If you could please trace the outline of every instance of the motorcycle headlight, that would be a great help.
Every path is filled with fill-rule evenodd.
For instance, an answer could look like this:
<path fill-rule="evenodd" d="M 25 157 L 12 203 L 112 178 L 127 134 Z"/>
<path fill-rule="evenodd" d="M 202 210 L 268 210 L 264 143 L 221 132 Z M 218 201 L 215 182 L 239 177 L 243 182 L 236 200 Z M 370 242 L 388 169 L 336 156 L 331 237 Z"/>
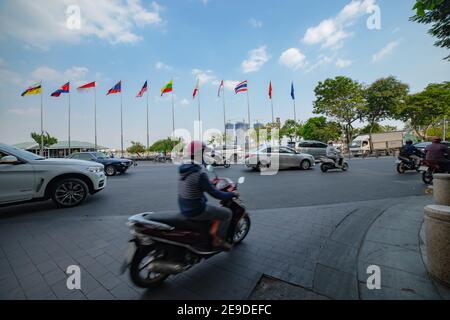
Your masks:
<path fill-rule="evenodd" d="M 94 167 L 89 167 L 85 170 L 92 172 L 93 173 L 98 173 L 103 172 L 103 168 L 101 167 L 96 166 Z"/>

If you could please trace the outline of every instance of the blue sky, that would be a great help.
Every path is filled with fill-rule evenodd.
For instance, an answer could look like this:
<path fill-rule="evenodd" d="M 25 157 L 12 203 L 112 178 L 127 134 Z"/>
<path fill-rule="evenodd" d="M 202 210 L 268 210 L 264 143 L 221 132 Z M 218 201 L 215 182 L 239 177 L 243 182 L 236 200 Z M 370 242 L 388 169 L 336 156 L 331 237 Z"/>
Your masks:
<path fill-rule="evenodd" d="M 0 141 L 7 143 L 30 141 L 29 133 L 40 129 L 39 96 L 20 97 L 21 92 L 34 81 L 43 79 L 45 119 L 45 130 L 61 140 L 67 140 L 67 95 L 52 99 L 49 94 L 70 79 L 72 86 L 72 140 L 93 141 L 93 99 L 91 94 L 78 94 L 73 87 L 84 82 L 97 81 L 98 124 L 99 144 L 114 148 L 120 147 L 120 99 L 118 95 L 106 96 L 106 92 L 119 80 L 123 80 L 124 138 L 126 147 L 133 141 L 145 142 L 145 99 L 134 98 L 145 80 L 149 79 L 150 135 L 152 141 L 169 136 L 172 128 L 170 96 L 159 98 L 160 89 L 170 78 L 174 79 L 176 127 L 192 131 L 197 114 L 197 102 L 191 99 L 197 77 L 201 82 L 202 119 L 206 128 L 223 128 L 222 100 L 217 98 L 218 81 L 226 79 L 227 119 L 233 121 L 247 119 L 246 94 L 234 95 L 231 89 L 237 81 L 249 80 L 252 121 L 268 122 L 271 118 L 270 102 L 267 96 L 269 81 L 273 82 L 275 115 L 284 120 L 294 117 L 289 84 L 295 81 L 298 118 L 304 121 L 312 115 L 313 91 L 318 82 L 339 75 L 349 76 L 364 83 L 370 83 L 378 78 L 393 75 L 410 85 L 412 93 L 421 90 L 429 83 L 449 80 L 450 64 L 441 59 L 449 53 L 433 46 L 434 39 L 426 33 L 429 27 L 408 21 L 414 0 L 327 0 L 316 1 L 290 0 L 277 1 L 193 0 L 162 1 L 127 0 L 67 1 L 47 0 L 32 2 L 24 0 L 0 2 Z M 67 29 L 67 7 L 74 4 L 79 6 L 81 18 L 81 29 Z M 382 29 L 368 29 L 366 20 L 380 8 Z"/>

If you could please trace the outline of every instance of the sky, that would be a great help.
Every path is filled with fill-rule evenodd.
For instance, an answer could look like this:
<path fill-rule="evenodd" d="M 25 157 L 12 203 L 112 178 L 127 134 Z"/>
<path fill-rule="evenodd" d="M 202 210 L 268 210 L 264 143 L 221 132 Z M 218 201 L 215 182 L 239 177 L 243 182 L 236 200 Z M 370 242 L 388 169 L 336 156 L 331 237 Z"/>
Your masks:
<path fill-rule="evenodd" d="M 223 102 L 217 96 L 220 80 L 225 79 L 226 119 L 233 122 L 247 120 L 247 97 L 245 93 L 234 94 L 233 87 L 238 82 L 248 79 L 251 122 L 267 122 L 271 121 L 271 105 L 268 95 L 268 82 L 272 80 L 274 113 L 283 121 L 293 117 L 293 104 L 290 94 L 291 81 L 295 85 L 298 120 L 305 121 L 313 115 L 314 89 L 319 81 L 341 75 L 368 84 L 380 78 L 392 75 L 409 84 L 412 92 L 418 92 L 431 83 L 449 81 L 450 63 L 442 60 L 449 52 L 433 46 L 435 39 L 426 33 L 430 26 L 409 22 L 415 0 L 284 0 L 280 1 L 194 0 L 149 1 L 139 0 L 42 0 L 38 1 L 16 0 L 1 0 L 0 5 L 0 142 L 11 144 L 31 141 L 30 131 L 40 132 L 40 96 L 19 96 L 27 87 L 38 81 L 43 81 L 44 130 L 61 140 L 68 140 L 68 96 L 50 97 L 51 93 L 70 80 L 71 85 L 71 140 L 94 142 L 94 98 L 92 92 L 78 93 L 74 88 L 87 82 L 97 81 L 97 112 L 98 144 L 112 148 L 120 148 L 120 94 L 105 95 L 120 79 L 122 83 L 124 144 L 126 148 L 133 141 L 146 142 L 146 98 L 135 98 L 145 81 L 149 81 L 150 142 L 172 135 L 172 107 L 170 94 L 160 98 L 160 90 L 168 80 L 173 79 L 176 128 L 183 128 L 193 133 L 198 104 L 191 96 L 198 78 L 200 82 L 201 115 L 204 129 L 223 128 Z"/>

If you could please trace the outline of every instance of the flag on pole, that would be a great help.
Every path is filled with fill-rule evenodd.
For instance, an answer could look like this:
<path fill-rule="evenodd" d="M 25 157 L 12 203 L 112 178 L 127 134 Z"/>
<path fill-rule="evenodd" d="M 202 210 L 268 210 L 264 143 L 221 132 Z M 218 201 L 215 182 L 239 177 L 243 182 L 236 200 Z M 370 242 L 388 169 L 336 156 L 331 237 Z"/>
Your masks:
<path fill-rule="evenodd" d="M 95 82 L 91 82 L 81 86 L 77 88 L 78 92 L 83 92 L 87 90 L 88 89 L 97 87 L 96 86 L 96 82 L 94 81 Z"/>
<path fill-rule="evenodd" d="M 199 81 L 197 78 L 197 82 L 193 93 L 193 98 L 194 100 L 199 90 Z"/>
<path fill-rule="evenodd" d="M 41 94 L 42 92 L 42 88 L 41 83 L 39 83 L 32 86 L 31 86 L 27 89 L 21 94 L 22 97 L 27 95 L 36 94 Z"/>
<path fill-rule="evenodd" d="M 219 86 L 218 93 L 218 97 L 220 97 L 221 90 L 224 88 L 224 80 L 222 80 Z"/>
<path fill-rule="evenodd" d="M 70 84 L 69 82 L 65 84 L 62 87 L 51 94 L 52 97 L 58 97 L 63 93 L 69 93 L 70 91 Z"/>
<path fill-rule="evenodd" d="M 117 93 L 121 93 L 121 81 L 119 81 L 115 86 L 110 89 L 106 95 L 114 94 Z"/>
<path fill-rule="evenodd" d="M 143 86 L 142 88 L 136 96 L 136 98 L 144 97 L 143 96 L 143 95 L 147 90 L 147 81 L 146 81 Z"/>
<path fill-rule="evenodd" d="M 292 81 L 291 88 L 291 96 L 294 101 L 295 99 L 295 92 L 293 83 Z"/>
<path fill-rule="evenodd" d="M 173 82 L 171 79 L 161 90 L 161 96 L 163 96 L 165 94 L 173 91 Z"/>
<path fill-rule="evenodd" d="M 242 92 L 248 91 L 248 84 L 247 80 L 245 81 L 244 81 L 238 84 L 235 88 L 235 94 Z"/>
<path fill-rule="evenodd" d="M 272 98 L 272 84 L 270 80 L 269 89 L 269 93 L 268 91 L 269 97 L 271 100 Z"/>

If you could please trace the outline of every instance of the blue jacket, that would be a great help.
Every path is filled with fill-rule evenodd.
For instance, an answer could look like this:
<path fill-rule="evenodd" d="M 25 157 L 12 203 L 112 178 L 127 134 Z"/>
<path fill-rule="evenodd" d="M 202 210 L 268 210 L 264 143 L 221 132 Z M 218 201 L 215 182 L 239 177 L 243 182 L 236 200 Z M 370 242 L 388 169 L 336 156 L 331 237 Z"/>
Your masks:
<path fill-rule="evenodd" d="M 203 167 L 197 164 L 184 164 L 180 166 L 179 171 L 180 175 L 178 187 L 178 202 L 182 214 L 188 217 L 194 217 L 203 213 L 206 207 L 207 199 L 203 192 L 206 192 L 216 199 L 223 200 L 228 200 L 233 198 L 234 194 L 229 192 L 223 192 L 216 189 L 214 187 L 209 180 L 207 173 L 204 171 Z"/>

